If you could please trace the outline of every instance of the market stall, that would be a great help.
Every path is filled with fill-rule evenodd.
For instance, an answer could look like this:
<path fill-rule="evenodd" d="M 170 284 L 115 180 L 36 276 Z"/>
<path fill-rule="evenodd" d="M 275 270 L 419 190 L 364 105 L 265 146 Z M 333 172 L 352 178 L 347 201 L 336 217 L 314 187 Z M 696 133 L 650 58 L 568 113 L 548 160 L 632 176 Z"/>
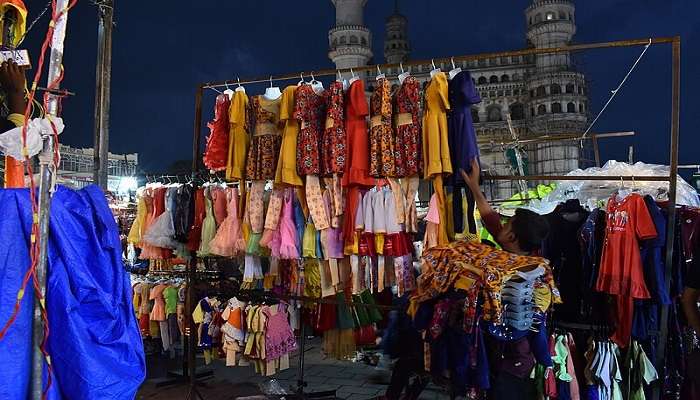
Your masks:
<path fill-rule="evenodd" d="M 423 336 L 418 338 L 421 368 L 436 381 L 444 381 L 453 395 L 474 395 L 487 390 L 515 390 L 521 381 L 531 379 L 542 395 L 575 397 L 573 393 L 654 395 L 682 384 L 677 374 L 658 384 L 665 371 L 679 371 L 674 362 L 683 357 L 678 327 L 678 296 L 692 244 L 680 242 L 680 233 L 693 232 L 695 225 L 680 222 L 698 218 L 698 195 L 677 178 L 679 38 L 657 38 L 454 57 L 449 60 L 476 60 L 491 57 L 665 44 L 673 45 L 674 85 L 670 167 L 620 164 L 561 176 L 490 176 L 483 179 L 557 181 L 556 185 L 521 203 L 513 219 L 528 214 L 538 224 L 544 217 L 550 235 L 542 242 L 530 243 L 522 254 L 512 253 L 501 236 L 501 223 L 481 214 L 482 222 L 474 220 L 474 192 L 465 188 L 459 169 L 470 175 L 478 150 L 467 106 L 479 101 L 468 72 L 455 68 L 447 74 L 436 68 L 424 90 L 408 72 L 400 75 L 398 89 L 392 91 L 387 79 L 380 74 L 368 102 L 360 73 L 412 64 L 369 66 L 345 71 L 327 70 L 258 79 L 201 84 L 197 91 L 192 175 L 185 183 L 148 185 L 140 192 L 139 213 L 129 240 L 151 264 L 149 274 L 184 274 L 186 286 L 152 277 L 138 283 L 141 305 L 147 297 L 159 309 L 137 309 L 143 332 L 158 320 L 165 349 L 178 334 L 185 338 L 187 378 L 196 394 L 195 352 L 202 351 L 207 363 L 218 356 L 233 368 L 252 368 L 269 377 L 289 366 L 288 354 L 302 346 L 297 394 L 304 395 L 303 367 L 305 328 L 324 336 L 323 351 L 330 356 L 348 360 L 356 349 L 374 341 L 378 325 L 385 325 L 383 347 L 391 355 L 397 327 L 409 325 Z M 209 88 L 217 94 L 203 157 L 201 145 L 202 97 Z M 245 85 L 270 82 L 263 95 L 248 96 Z M 380 304 L 391 304 L 398 310 L 388 322 Z M 429 197 L 418 198 L 419 181 L 429 182 Z M 273 82 L 300 79 L 298 83 L 280 90 Z M 187 270 L 173 268 L 172 257 L 180 257 Z M 480 232 L 481 226 L 491 232 L 494 248 Z M 326 87 L 315 77 L 338 76 Z M 427 215 L 417 212 L 419 204 L 428 204 Z M 207 172 L 198 171 L 201 158 Z M 169 323 L 172 314 L 179 325 Z"/>

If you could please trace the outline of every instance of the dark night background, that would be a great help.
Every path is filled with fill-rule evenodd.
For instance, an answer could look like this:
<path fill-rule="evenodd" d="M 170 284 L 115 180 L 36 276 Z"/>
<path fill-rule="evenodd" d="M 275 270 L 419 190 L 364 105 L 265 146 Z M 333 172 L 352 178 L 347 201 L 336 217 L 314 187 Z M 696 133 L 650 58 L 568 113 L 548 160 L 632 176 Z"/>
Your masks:
<path fill-rule="evenodd" d="M 163 171 L 176 161 L 190 159 L 195 87 L 198 82 L 247 77 L 332 67 L 327 55 L 327 32 L 335 23 L 334 8 L 329 0 L 304 0 L 210 1 L 116 0 L 113 58 L 111 131 L 110 151 L 120 153 L 139 152 L 141 169 L 148 171 Z M 577 43 L 678 35 L 682 37 L 682 81 L 680 163 L 699 163 L 700 89 L 700 2 L 696 0 L 580 0 L 575 2 L 578 31 L 574 39 Z M 401 13 L 408 17 L 412 60 L 481 52 L 518 49 L 525 46 L 525 20 L 523 12 L 530 0 L 450 1 L 405 0 L 400 3 Z M 634 145 L 635 160 L 668 164 L 671 96 L 671 45 L 651 46 L 642 61 L 596 126 L 598 132 L 634 130 L 638 136 L 631 138 L 607 139 L 601 143 L 603 159 L 627 160 L 627 146 Z M 97 19 L 97 8 L 89 1 L 81 0 L 70 15 L 65 58 L 65 87 L 78 95 L 65 101 L 64 112 L 67 127 L 60 142 L 77 147 L 92 147 Z M 641 51 L 641 47 L 588 51 L 576 56 L 589 80 L 591 113 L 597 113 Z M 393 11 L 393 0 L 369 0 L 365 9 L 365 25 L 372 31 L 375 62 L 383 62 L 384 19 Z M 29 34 L 23 48 L 28 48 L 34 62 L 47 25 L 46 15 Z M 31 22 L 45 6 L 45 0 L 26 0 Z M 207 90 L 203 117 L 205 121 L 212 117 L 215 92 Z M 248 87 L 248 94 L 258 94 L 262 88 Z"/>

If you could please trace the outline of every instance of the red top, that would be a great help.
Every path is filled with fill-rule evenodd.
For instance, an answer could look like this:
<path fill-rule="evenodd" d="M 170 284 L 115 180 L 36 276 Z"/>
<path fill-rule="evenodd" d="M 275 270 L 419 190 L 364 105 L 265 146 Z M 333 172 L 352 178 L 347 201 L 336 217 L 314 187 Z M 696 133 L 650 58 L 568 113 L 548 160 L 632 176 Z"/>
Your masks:
<path fill-rule="evenodd" d="M 366 118 L 369 112 L 368 107 L 367 100 L 365 96 L 364 83 L 362 80 L 357 80 L 350 85 L 346 97 L 346 116 L 345 125 L 346 129 L 349 161 L 345 164 L 345 171 L 342 182 L 343 186 L 357 185 L 374 186 L 374 181 L 369 175 L 369 148 L 367 123 Z"/>
<path fill-rule="evenodd" d="M 642 299 L 651 298 L 644 280 L 642 263 L 639 248 L 639 240 L 645 240 L 655 238 L 657 234 L 655 226 L 643 199 L 639 194 L 634 193 L 621 200 L 617 200 L 617 195 L 613 195 L 608 202 L 606 234 L 598 279 L 596 285 L 596 290 L 610 294 Z"/>

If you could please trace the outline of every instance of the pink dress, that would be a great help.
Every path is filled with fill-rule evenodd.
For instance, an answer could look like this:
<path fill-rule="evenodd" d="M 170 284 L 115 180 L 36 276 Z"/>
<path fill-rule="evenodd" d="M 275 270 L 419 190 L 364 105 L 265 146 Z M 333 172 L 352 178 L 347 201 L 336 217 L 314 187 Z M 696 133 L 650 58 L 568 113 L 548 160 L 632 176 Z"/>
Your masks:
<path fill-rule="evenodd" d="M 282 204 L 283 192 L 280 190 L 276 190 L 271 193 L 265 220 L 265 229 L 260 240 L 260 246 L 261 246 L 271 249 L 271 256 L 279 259 L 280 257 L 281 236 L 280 229 L 280 222 L 282 211 L 281 202 Z"/>
<path fill-rule="evenodd" d="M 294 221 L 292 203 L 292 199 L 294 195 L 294 191 L 288 190 L 285 195 L 279 230 L 280 234 L 280 258 L 285 259 L 290 259 L 295 260 L 300 258 L 300 254 L 299 250 L 300 246 L 300 240 Z"/>
<path fill-rule="evenodd" d="M 226 189 L 215 187 L 217 188 L 212 188 L 211 196 L 213 205 L 215 219 L 217 227 L 221 225 L 226 218 L 228 213 L 227 210 L 227 198 L 229 197 Z"/>
<path fill-rule="evenodd" d="M 297 344 L 294 335 L 288 320 L 287 304 L 281 303 L 277 305 L 277 311 L 273 315 L 271 307 L 264 307 L 263 312 L 267 318 L 265 332 L 265 341 L 266 361 L 274 360 L 278 359 L 284 355 L 288 354 L 297 348 Z"/>
<path fill-rule="evenodd" d="M 210 243 L 210 252 L 213 254 L 228 257 L 232 257 L 238 254 L 239 249 L 244 247 L 240 223 L 238 219 L 238 205 L 239 197 L 237 188 L 232 188 L 227 190 L 228 203 L 227 210 L 227 215 L 221 224 L 214 238 Z"/>

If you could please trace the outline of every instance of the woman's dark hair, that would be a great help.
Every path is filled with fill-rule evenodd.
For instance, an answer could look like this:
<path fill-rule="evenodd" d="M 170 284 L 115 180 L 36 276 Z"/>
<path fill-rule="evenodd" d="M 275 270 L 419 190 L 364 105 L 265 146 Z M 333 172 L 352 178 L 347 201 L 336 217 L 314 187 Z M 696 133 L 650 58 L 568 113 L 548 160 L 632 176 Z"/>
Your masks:
<path fill-rule="evenodd" d="M 511 227 L 520 247 L 523 251 L 530 252 L 540 248 L 543 240 L 546 238 L 549 232 L 549 223 L 545 217 L 527 209 L 517 208 L 514 216 L 511 221 Z"/>

